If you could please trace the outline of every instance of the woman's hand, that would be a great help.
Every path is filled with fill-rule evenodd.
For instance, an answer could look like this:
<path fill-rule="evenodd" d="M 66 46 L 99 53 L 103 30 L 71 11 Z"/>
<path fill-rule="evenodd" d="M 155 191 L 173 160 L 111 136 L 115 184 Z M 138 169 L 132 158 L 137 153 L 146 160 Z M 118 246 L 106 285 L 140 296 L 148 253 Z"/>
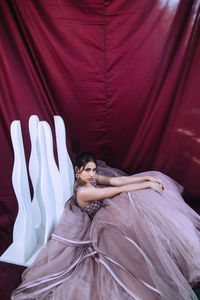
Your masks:
<path fill-rule="evenodd" d="M 152 189 L 157 192 L 161 194 L 162 196 L 164 189 L 164 185 L 159 181 L 151 181 L 150 184 L 151 189 Z"/>
<path fill-rule="evenodd" d="M 147 176 L 147 180 L 153 182 L 161 183 L 162 185 L 162 182 L 158 179 L 152 176 Z"/>

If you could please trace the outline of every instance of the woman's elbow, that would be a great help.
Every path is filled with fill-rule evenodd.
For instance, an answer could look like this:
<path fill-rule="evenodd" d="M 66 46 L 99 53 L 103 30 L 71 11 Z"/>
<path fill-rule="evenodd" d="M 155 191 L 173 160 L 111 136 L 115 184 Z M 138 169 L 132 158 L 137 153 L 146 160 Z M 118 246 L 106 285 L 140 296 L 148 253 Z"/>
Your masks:
<path fill-rule="evenodd" d="M 119 186 L 123 184 L 121 181 L 122 181 L 121 178 L 122 177 L 111 177 L 110 180 L 110 185 L 113 186 Z"/>

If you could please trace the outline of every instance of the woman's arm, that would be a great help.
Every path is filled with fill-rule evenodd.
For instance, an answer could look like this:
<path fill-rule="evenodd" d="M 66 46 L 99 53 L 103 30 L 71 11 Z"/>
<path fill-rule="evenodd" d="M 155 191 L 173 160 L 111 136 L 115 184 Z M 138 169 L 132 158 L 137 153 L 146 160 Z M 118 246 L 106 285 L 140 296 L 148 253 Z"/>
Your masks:
<path fill-rule="evenodd" d="M 99 200 L 112 197 L 120 193 L 125 192 L 140 190 L 144 189 L 151 188 L 156 191 L 161 193 L 162 192 L 162 188 L 160 184 L 156 182 L 147 181 L 145 182 L 128 184 L 114 187 L 97 188 L 88 186 L 84 186 L 80 188 L 77 192 L 77 199 L 78 203 L 82 206 L 87 206 L 89 202 L 95 200 Z"/>
<path fill-rule="evenodd" d="M 111 177 L 100 175 L 97 174 L 95 178 L 98 184 L 115 186 L 119 186 L 128 184 L 135 183 L 141 181 L 148 181 L 157 182 L 162 184 L 160 180 L 151 176 L 136 176 L 138 175 L 129 176 Z"/>

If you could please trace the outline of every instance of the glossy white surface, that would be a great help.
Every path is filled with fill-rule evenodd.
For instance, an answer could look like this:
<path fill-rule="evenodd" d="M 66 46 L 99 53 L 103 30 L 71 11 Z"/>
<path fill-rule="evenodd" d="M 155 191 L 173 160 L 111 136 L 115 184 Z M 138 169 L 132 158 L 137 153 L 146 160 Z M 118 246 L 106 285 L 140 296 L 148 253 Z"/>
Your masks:
<path fill-rule="evenodd" d="M 53 138 L 51 129 L 49 125 L 46 121 L 39 121 L 38 117 L 34 115 L 29 118 L 29 131 L 31 143 L 31 152 L 29 162 L 29 173 L 33 188 L 33 198 L 31 202 L 30 190 L 21 130 L 20 121 L 13 121 L 11 125 L 11 135 L 14 152 L 14 161 L 12 181 L 19 208 L 18 214 L 14 225 L 13 236 L 13 242 L 0 258 L 3 261 L 26 266 L 29 266 L 34 260 L 41 247 L 46 243 L 59 220 L 63 211 L 65 203 L 71 196 L 73 191 L 74 175 L 72 163 L 67 150 L 66 141 L 66 135 L 64 122 L 60 116 L 54 116 L 56 135 L 56 141 L 58 157 L 59 170 L 55 160 L 53 148 Z"/>

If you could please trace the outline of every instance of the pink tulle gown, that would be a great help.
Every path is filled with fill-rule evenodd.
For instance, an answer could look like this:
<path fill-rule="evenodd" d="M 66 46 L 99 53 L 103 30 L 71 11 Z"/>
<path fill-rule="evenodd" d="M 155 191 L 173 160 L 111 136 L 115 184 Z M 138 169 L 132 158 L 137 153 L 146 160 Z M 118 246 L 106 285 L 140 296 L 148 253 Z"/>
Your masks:
<path fill-rule="evenodd" d="M 74 196 L 67 203 L 59 224 L 50 239 L 40 252 L 32 266 L 23 273 L 21 285 L 13 293 L 11 299 L 45 299 L 68 300 L 126 300 L 130 299 L 141 300 L 193 300 L 197 298 L 191 288 L 191 284 L 200 281 L 200 217 L 183 200 L 181 196 L 182 187 L 176 182 L 162 173 L 152 171 L 143 173 L 140 175 L 148 175 L 160 178 L 165 187 L 163 196 L 150 189 L 122 193 L 110 199 L 94 203 L 92 207 L 84 210 L 77 206 L 76 196 L 77 186 Z M 99 174 L 111 176 L 120 176 L 123 172 L 106 166 L 102 161 L 98 169 Z"/>

